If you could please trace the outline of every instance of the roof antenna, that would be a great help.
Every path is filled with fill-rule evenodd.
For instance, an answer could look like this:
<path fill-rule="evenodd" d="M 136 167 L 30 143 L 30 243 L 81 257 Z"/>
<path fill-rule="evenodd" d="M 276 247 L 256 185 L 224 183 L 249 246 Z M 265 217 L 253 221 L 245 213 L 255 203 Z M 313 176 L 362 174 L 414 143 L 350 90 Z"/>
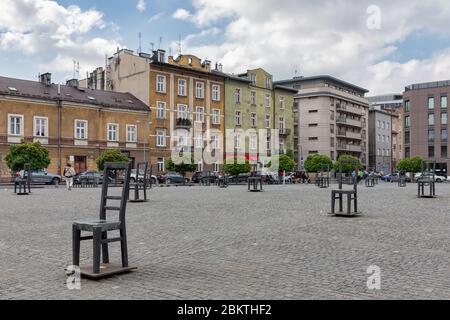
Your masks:
<path fill-rule="evenodd" d="M 151 48 L 152 53 L 154 50 L 154 42 L 150 42 Z"/>
<path fill-rule="evenodd" d="M 158 49 L 161 49 L 162 43 L 163 38 L 160 36 L 159 41 L 159 45 Z"/>
<path fill-rule="evenodd" d="M 73 60 L 73 66 L 74 64 L 73 71 L 73 79 L 77 79 L 78 81 L 80 72 L 80 66 L 79 61 Z"/>
<path fill-rule="evenodd" d="M 140 54 L 142 51 L 142 35 L 140 31 L 139 34 L 139 46 L 138 53 Z"/>
<path fill-rule="evenodd" d="M 181 34 L 179 34 L 179 38 L 178 49 L 178 53 L 180 57 L 182 54 L 182 45 L 181 38 Z"/>

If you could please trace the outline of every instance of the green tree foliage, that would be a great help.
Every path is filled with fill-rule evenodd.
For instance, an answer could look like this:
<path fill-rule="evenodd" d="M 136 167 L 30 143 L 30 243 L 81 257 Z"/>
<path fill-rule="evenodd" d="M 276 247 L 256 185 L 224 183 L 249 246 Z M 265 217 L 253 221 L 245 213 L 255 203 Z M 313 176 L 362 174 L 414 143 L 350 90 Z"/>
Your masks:
<path fill-rule="evenodd" d="M 98 168 L 98 170 L 103 171 L 104 169 L 104 164 L 108 162 L 128 162 L 129 160 L 128 156 L 124 154 L 118 150 L 106 150 L 96 159 L 96 163 Z"/>
<path fill-rule="evenodd" d="M 21 144 L 11 145 L 7 154 L 5 158 L 7 165 L 10 169 L 14 171 L 18 171 L 23 170 L 25 164 L 30 164 L 32 170 L 39 170 L 48 168 L 51 162 L 49 151 L 40 144 L 39 142 L 35 143 L 30 143 L 22 142 Z"/>
<path fill-rule="evenodd" d="M 195 172 L 197 169 L 197 164 L 196 164 L 192 161 L 191 163 L 187 163 L 183 162 L 179 164 L 175 164 L 172 160 L 173 159 L 169 159 L 166 163 L 166 168 L 168 171 L 175 172 L 182 174 L 184 177 L 187 172 Z"/>
<path fill-rule="evenodd" d="M 357 161 L 357 164 L 349 163 L 344 163 L 342 169 L 343 173 L 347 173 L 347 174 L 352 172 L 357 168 L 358 170 L 362 170 L 362 164 L 358 158 L 351 155 L 341 155 L 338 160 L 335 164 L 333 169 L 337 172 L 339 172 L 340 165 L 342 162 L 349 161 Z"/>
<path fill-rule="evenodd" d="M 400 171 L 413 173 L 417 173 L 422 171 L 422 163 L 424 160 L 420 157 L 415 157 L 413 158 L 406 158 L 402 160 L 399 161 L 397 165 L 397 170 Z M 426 166 L 424 166 L 424 169 L 426 169 Z"/>
<path fill-rule="evenodd" d="M 245 163 L 239 164 L 237 160 L 235 160 L 234 163 L 225 163 L 223 169 L 226 174 L 234 176 L 235 175 L 237 175 L 241 173 L 247 173 L 251 172 L 251 166 L 249 162 L 250 161 L 245 161 Z"/>
<path fill-rule="evenodd" d="M 314 173 L 321 172 L 322 168 L 323 165 L 324 169 L 325 171 L 327 165 L 331 171 L 332 167 L 333 169 L 333 163 L 330 157 L 323 155 L 315 154 L 317 155 L 313 155 L 309 156 L 305 162 L 305 169 L 307 172 Z"/>
<path fill-rule="evenodd" d="M 278 172 L 284 172 L 282 171 L 290 172 L 294 170 L 295 166 L 295 162 L 293 158 L 288 155 L 285 155 L 284 154 L 280 155 L 274 156 L 278 162 L 279 166 L 278 168 Z M 273 161 L 269 162 L 268 167 L 271 168 L 272 166 L 272 162 Z"/>

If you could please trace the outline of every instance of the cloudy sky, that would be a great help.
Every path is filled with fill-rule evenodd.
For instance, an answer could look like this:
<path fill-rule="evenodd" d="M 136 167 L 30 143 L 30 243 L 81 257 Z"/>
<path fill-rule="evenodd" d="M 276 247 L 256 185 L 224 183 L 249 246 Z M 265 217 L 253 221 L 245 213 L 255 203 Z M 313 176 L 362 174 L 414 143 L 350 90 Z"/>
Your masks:
<path fill-rule="evenodd" d="M 81 78 L 93 67 L 104 65 L 105 55 L 110 55 L 119 47 L 137 50 L 139 46 L 138 32 L 142 32 L 142 50 L 148 52 L 152 46 L 160 46 L 176 56 L 180 40 L 182 53 L 189 53 L 223 64 L 225 72 L 236 73 L 260 66 L 273 74 L 276 80 L 290 78 L 296 75 L 311 76 L 321 74 L 329 74 L 367 88 L 374 94 L 402 92 L 406 85 L 418 82 L 450 79 L 450 3 L 446 0 L 373 0 L 369 1 L 337 0 L 171 0 L 95 0 L 0 0 L 0 75 L 35 80 L 39 73 L 52 72 L 56 83 L 73 77 L 74 61 L 79 61 Z"/>

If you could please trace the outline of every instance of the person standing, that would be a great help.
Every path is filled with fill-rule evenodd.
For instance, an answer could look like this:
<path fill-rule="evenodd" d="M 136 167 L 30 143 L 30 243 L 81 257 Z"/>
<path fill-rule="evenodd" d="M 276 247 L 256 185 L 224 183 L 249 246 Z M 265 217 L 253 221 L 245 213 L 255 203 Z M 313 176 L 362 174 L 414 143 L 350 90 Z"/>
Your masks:
<path fill-rule="evenodd" d="M 64 176 L 66 180 L 66 184 L 67 190 L 71 191 L 73 186 L 74 178 L 74 177 L 76 174 L 76 173 L 74 169 L 69 162 L 66 166 L 64 169 Z"/>

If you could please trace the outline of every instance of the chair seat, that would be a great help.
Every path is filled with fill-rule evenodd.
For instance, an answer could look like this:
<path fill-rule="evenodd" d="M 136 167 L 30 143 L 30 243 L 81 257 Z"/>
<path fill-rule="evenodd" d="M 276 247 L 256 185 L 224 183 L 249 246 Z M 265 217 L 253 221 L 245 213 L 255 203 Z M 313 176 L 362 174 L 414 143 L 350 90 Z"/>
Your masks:
<path fill-rule="evenodd" d="M 356 191 L 354 190 L 333 190 L 332 193 L 337 194 L 356 194 Z"/>
<path fill-rule="evenodd" d="M 86 222 L 74 222 L 73 226 L 76 226 L 79 230 L 84 231 L 88 231 L 93 232 L 93 230 L 100 227 L 102 232 L 116 230 L 120 229 L 121 225 L 121 221 L 114 221 L 98 220 L 100 221 Z"/>

